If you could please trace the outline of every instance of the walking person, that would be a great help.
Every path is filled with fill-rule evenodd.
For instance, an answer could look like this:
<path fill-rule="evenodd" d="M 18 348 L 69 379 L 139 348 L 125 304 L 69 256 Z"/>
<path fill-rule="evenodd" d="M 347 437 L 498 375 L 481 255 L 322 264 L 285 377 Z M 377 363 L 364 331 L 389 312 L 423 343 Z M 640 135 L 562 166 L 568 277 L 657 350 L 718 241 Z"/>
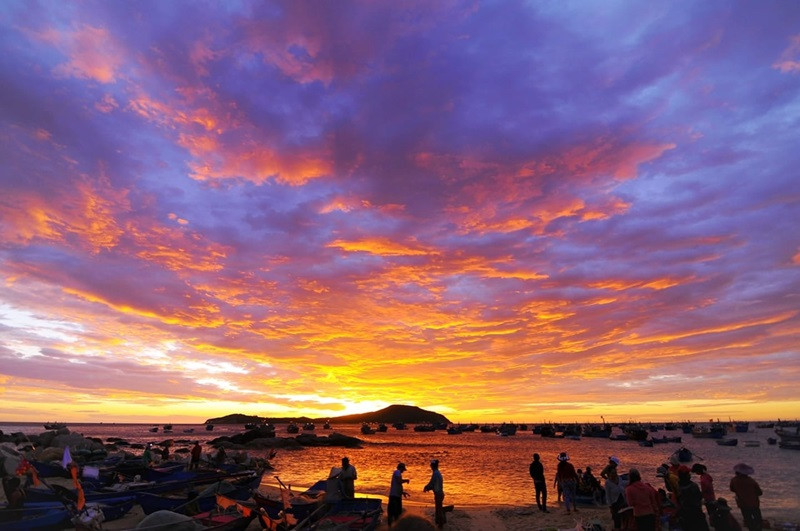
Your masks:
<path fill-rule="evenodd" d="M 535 491 L 535 496 L 538 509 L 543 512 L 548 513 L 546 504 L 547 500 L 547 492 L 546 481 L 544 475 L 544 467 L 540 460 L 540 455 L 537 453 L 533 453 L 533 460 L 529 467 L 529 473 L 533 480 Z"/>
<path fill-rule="evenodd" d="M 649 484 L 642 481 L 640 472 L 636 469 L 632 468 L 629 472 L 629 484 L 625 489 L 625 493 L 628 504 L 632 507 L 637 531 L 656 531 L 660 512 L 660 504 L 657 491 Z"/>
<path fill-rule="evenodd" d="M 578 476 L 574 467 L 569 461 L 570 458 L 566 452 L 561 452 L 557 458 L 559 462 L 556 471 L 556 479 L 563 492 L 564 502 L 568 515 L 572 510 L 578 512 L 575 502 L 576 497 Z"/>
<path fill-rule="evenodd" d="M 349 463 L 349 457 L 342 457 L 342 469 L 339 478 L 341 481 L 345 498 L 355 498 L 354 482 L 357 478 L 357 472 L 355 467 Z"/>
<path fill-rule="evenodd" d="M 744 524 L 750 531 L 761 531 L 763 525 L 760 507 L 760 497 L 763 493 L 758 483 L 750 476 L 754 473 L 754 469 L 745 463 L 738 463 L 733 469 L 735 474 L 730 483 L 730 490 L 736 494 L 736 501 L 741 511 Z"/>
<path fill-rule="evenodd" d="M 445 494 L 443 488 L 443 477 L 439 469 L 439 461 L 435 459 L 430 462 L 430 466 L 432 470 L 432 475 L 430 480 L 427 485 L 423 488 L 424 492 L 432 491 L 434 495 L 435 511 L 435 523 L 437 527 L 441 529 L 446 522 L 446 517 L 443 505 L 443 502 Z"/>
<path fill-rule="evenodd" d="M 402 498 L 410 496 L 403 488 L 403 484 L 409 483 L 409 479 L 405 479 L 401 476 L 406 470 L 405 463 L 399 462 L 392 475 L 388 500 L 387 519 L 389 528 L 391 528 L 393 521 L 397 520 L 402 515 Z"/>

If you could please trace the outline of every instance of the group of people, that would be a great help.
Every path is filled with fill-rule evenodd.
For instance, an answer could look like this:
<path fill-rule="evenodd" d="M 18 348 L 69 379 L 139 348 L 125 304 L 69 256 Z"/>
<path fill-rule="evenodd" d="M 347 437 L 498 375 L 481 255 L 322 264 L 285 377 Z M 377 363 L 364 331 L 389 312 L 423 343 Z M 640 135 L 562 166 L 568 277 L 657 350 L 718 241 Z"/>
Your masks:
<path fill-rule="evenodd" d="M 350 463 L 349 458 L 345 457 L 341 460 L 342 466 L 332 468 L 328 480 L 326 501 L 334 501 L 329 497 L 332 492 L 335 497 L 348 498 L 355 498 L 355 481 L 358 477 L 356 468 Z M 399 520 L 402 514 L 402 499 L 409 496 L 403 486 L 411 481 L 402 475 L 407 469 L 406 465 L 400 461 L 391 475 L 387 512 L 387 519 L 388 525 L 391 529 L 393 523 Z M 436 458 L 429 463 L 432 473 L 429 481 L 423 488 L 423 492 L 433 492 L 435 515 L 434 520 L 436 527 L 441 529 L 446 522 L 446 512 L 453 510 L 453 506 L 444 507 L 443 503 L 445 495 L 443 484 L 443 477 L 439 469 L 439 462 Z"/>
<path fill-rule="evenodd" d="M 709 531 L 709 522 L 718 531 L 741 531 L 741 527 L 732 514 L 726 499 L 716 497 L 712 478 L 703 464 L 696 463 L 690 468 L 680 463 L 676 455 L 668 463 L 658 467 L 657 476 L 664 479 L 664 487 L 657 489 L 642 480 L 640 471 L 632 467 L 627 474 L 619 474 L 620 459 L 615 456 L 611 456 L 599 476 L 605 481 L 602 493 L 598 493 L 599 482 L 593 475 L 589 466 L 583 474 L 574 468 L 567 453 L 560 452 L 553 485 L 558 488 L 559 500 L 562 495 L 567 513 L 577 510 L 576 497 L 580 486 L 591 494 L 595 502 L 600 494 L 609 507 L 615 529 L 634 529 L 641 531 L 661 529 L 661 521 L 668 523 L 669 527 L 692 531 Z M 734 475 L 728 488 L 734 493 L 745 525 L 750 531 L 760 531 L 762 527 L 760 504 L 761 488 L 752 477 L 753 468 L 740 462 L 733 469 Z M 535 452 L 529 470 L 534 485 L 536 504 L 540 511 L 547 512 L 547 487 L 540 455 Z M 692 480 L 692 473 L 698 477 L 699 485 Z"/>

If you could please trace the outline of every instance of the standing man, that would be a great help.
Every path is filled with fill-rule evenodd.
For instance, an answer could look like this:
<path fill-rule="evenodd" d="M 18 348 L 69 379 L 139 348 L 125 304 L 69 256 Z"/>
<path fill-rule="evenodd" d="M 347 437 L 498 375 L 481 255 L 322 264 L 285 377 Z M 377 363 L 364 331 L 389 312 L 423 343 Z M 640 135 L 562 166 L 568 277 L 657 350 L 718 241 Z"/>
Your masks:
<path fill-rule="evenodd" d="M 740 463 L 734 466 L 735 475 L 730 482 L 730 490 L 736 494 L 736 501 L 741 511 L 744 524 L 750 531 L 761 531 L 763 525 L 760 507 L 760 497 L 763 493 L 758 483 L 750 476 L 754 473 L 754 469 L 745 463 Z"/>
<path fill-rule="evenodd" d="M 189 469 L 198 469 L 199 467 L 202 451 L 199 441 L 196 441 L 195 444 L 191 450 L 191 455 Z"/>
<path fill-rule="evenodd" d="M 424 492 L 433 491 L 435 506 L 435 522 L 437 527 L 441 529 L 446 522 L 446 518 L 443 504 L 444 496 L 445 496 L 443 488 L 443 477 L 439 469 L 439 461 L 435 459 L 431 461 L 430 466 L 432 470 L 432 475 L 430 480 L 423 490 Z"/>
<path fill-rule="evenodd" d="M 401 476 L 406 469 L 405 464 L 401 462 L 397 465 L 396 469 L 393 473 L 391 480 L 388 502 L 387 518 L 389 527 L 391 528 L 392 522 L 400 517 L 402 512 L 402 498 L 410 495 L 402 489 L 404 483 L 409 483 L 409 479 L 405 479 Z"/>
<path fill-rule="evenodd" d="M 546 513 L 549 512 L 546 507 L 547 495 L 546 481 L 544 475 L 544 469 L 538 453 L 533 453 L 533 460 L 529 467 L 529 472 L 534 482 L 536 503 L 539 510 Z"/>
<path fill-rule="evenodd" d="M 355 467 L 351 465 L 347 457 L 342 457 L 342 469 L 339 477 L 342 483 L 344 496 L 347 498 L 355 498 L 354 482 L 357 478 L 357 473 Z"/>

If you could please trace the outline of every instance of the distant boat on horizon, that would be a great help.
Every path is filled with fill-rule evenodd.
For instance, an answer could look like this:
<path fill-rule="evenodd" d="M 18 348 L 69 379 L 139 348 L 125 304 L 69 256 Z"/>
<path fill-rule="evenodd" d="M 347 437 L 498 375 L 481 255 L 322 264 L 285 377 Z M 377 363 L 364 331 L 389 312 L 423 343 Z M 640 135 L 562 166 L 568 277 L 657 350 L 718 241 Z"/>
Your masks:
<path fill-rule="evenodd" d="M 56 430 L 64 428 L 66 428 L 66 423 L 62 422 L 50 422 L 48 423 L 44 423 L 44 428 L 47 430 Z"/>

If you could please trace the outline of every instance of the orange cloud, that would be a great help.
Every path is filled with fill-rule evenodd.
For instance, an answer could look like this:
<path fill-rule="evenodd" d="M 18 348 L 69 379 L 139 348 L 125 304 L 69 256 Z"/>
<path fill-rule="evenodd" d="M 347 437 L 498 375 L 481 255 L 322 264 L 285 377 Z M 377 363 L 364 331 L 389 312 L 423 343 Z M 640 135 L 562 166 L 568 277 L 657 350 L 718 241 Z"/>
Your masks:
<path fill-rule="evenodd" d="M 415 241 L 408 245 L 393 241 L 387 238 L 371 238 L 354 241 L 337 240 L 330 243 L 326 246 L 333 248 L 338 248 L 348 252 L 366 252 L 372 254 L 384 256 L 425 256 L 436 253 L 435 249 L 425 247 L 420 245 L 414 245 Z"/>
<path fill-rule="evenodd" d="M 106 84 L 115 82 L 119 70 L 125 59 L 124 49 L 113 39 L 107 29 L 95 27 L 88 25 L 83 25 L 72 31 L 59 31 L 52 28 L 32 33 L 34 37 L 55 47 L 68 57 L 68 61 L 55 67 L 54 72 L 60 75 L 90 79 Z"/>
<path fill-rule="evenodd" d="M 0 201 L 0 209 L 4 222 L 0 227 L 0 236 L 2 240 L 24 244 L 37 239 L 66 243 L 68 236 L 75 236 L 77 241 L 95 253 L 115 247 L 119 242 L 124 232 L 115 219 L 117 215 L 130 209 L 126 190 L 114 190 L 106 177 L 92 183 L 87 177 L 76 181 L 68 196 L 64 197 L 57 192 L 54 196 L 46 199 L 33 192 L 12 192 Z"/>
<path fill-rule="evenodd" d="M 796 73 L 800 72 L 800 35 L 796 35 L 791 38 L 790 44 L 782 53 L 780 58 L 772 66 L 784 73 Z"/>

